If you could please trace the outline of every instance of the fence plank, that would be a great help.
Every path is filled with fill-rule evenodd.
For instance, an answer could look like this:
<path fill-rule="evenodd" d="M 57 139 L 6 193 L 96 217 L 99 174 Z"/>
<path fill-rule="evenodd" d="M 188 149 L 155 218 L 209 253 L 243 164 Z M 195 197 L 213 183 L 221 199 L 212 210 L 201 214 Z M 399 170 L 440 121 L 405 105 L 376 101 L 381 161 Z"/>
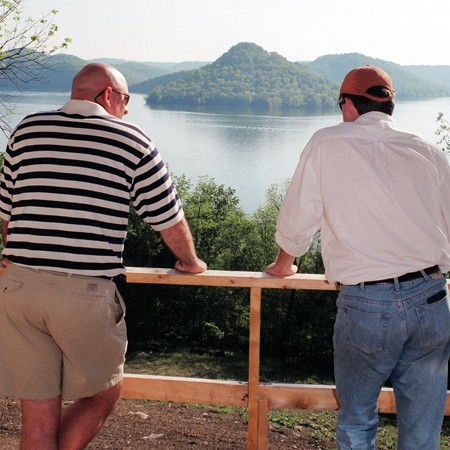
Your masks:
<path fill-rule="evenodd" d="M 248 386 L 245 382 L 188 378 L 129 374 L 125 374 L 123 398 L 132 399 L 148 399 L 162 401 L 201 403 L 216 405 L 226 405 L 244 407 L 248 407 Z M 260 384 L 258 388 L 258 395 L 267 401 L 269 409 L 338 410 L 338 404 L 335 385 L 327 385 L 283 384 L 270 383 L 268 384 Z M 380 394 L 378 402 L 379 413 L 395 413 L 396 409 L 394 394 L 392 388 L 383 388 Z M 445 416 L 450 416 L 450 391 L 448 391 L 445 412 Z"/>
<path fill-rule="evenodd" d="M 326 281 L 323 275 L 303 274 L 297 274 L 287 277 L 275 277 L 263 272 L 230 271 L 208 270 L 196 275 L 179 272 L 173 269 L 126 267 L 126 278 L 128 283 L 140 283 L 163 284 L 207 286 L 240 287 L 245 287 L 249 288 L 253 287 L 277 289 L 333 290 L 334 291 L 339 290 L 337 286 Z"/>
<path fill-rule="evenodd" d="M 128 399 L 148 399 L 160 401 L 168 401 L 186 403 L 198 403 L 247 407 L 248 403 L 248 387 L 247 383 L 232 381 L 202 379 L 179 377 L 157 376 L 133 374 L 125 374 L 124 379 L 124 389 L 122 397 Z"/>

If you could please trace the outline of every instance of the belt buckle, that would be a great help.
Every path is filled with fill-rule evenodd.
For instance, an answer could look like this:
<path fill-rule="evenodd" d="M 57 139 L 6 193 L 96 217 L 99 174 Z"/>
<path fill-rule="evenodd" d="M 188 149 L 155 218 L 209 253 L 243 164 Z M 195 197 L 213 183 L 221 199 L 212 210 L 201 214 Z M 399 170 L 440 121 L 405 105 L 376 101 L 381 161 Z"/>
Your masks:
<path fill-rule="evenodd" d="M 431 274 L 430 275 L 433 280 L 437 280 L 443 277 L 443 275 L 440 271 L 436 271 L 438 272 L 435 272 Z"/>

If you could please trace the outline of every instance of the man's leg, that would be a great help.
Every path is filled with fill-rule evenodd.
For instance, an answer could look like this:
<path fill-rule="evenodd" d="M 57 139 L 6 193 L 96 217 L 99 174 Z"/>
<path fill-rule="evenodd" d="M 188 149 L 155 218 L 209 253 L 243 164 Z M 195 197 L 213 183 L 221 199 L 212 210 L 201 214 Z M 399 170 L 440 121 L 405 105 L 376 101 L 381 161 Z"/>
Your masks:
<path fill-rule="evenodd" d="M 108 417 L 113 411 L 120 397 L 124 383 L 120 382 L 112 387 L 87 398 L 82 398 L 74 402 L 62 415 L 59 428 L 59 450 L 80 450 L 86 447 L 89 442 L 95 437 L 102 427 Z"/>
<path fill-rule="evenodd" d="M 395 394 L 397 407 L 398 435 L 398 450 L 439 450 L 440 435 L 444 414 L 446 397 L 448 356 L 443 359 L 441 350 L 436 358 L 427 356 L 408 367 L 400 365 L 391 378 Z"/>
<path fill-rule="evenodd" d="M 61 414 L 61 399 L 59 396 L 55 398 L 47 400 L 21 400 L 22 408 L 22 434 L 20 446 L 20 450 L 58 450 L 58 431 Z"/>
<path fill-rule="evenodd" d="M 398 315 L 395 310 L 395 293 L 393 288 L 388 286 L 380 289 L 346 286 L 342 287 L 338 302 L 338 310 L 334 332 L 334 357 L 335 379 L 340 406 L 337 422 L 336 442 L 338 450 L 374 450 L 378 423 L 377 402 L 380 390 L 395 365 L 399 351 L 396 347 L 402 344 L 401 328 L 398 324 Z"/>
<path fill-rule="evenodd" d="M 407 321 L 408 338 L 404 350 L 391 378 L 396 398 L 398 426 L 398 450 L 438 450 L 446 399 L 448 376 L 448 364 L 450 352 L 450 344 L 449 333 L 450 327 L 449 300 L 446 294 L 445 279 L 439 285 L 439 280 L 426 283 L 425 287 L 433 283 L 433 290 L 425 289 L 421 299 L 417 294 L 405 309 Z M 439 300 L 428 303 L 429 298 Z M 433 295 L 437 290 L 439 294 Z"/>

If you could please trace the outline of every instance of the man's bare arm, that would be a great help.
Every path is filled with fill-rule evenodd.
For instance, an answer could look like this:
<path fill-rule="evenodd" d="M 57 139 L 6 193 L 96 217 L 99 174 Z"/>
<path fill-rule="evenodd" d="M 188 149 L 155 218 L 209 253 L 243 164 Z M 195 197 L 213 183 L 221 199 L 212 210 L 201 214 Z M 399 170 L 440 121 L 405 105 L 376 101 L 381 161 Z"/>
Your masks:
<path fill-rule="evenodd" d="M 175 265 L 175 269 L 185 272 L 194 273 L 201 273 L 207 269 L 206 263 L 198 258 L 194 245 L 192 235 L 185 217 L 182 220 L 175 225 L 160 232 L 164 241 L 178 259 Z"/>

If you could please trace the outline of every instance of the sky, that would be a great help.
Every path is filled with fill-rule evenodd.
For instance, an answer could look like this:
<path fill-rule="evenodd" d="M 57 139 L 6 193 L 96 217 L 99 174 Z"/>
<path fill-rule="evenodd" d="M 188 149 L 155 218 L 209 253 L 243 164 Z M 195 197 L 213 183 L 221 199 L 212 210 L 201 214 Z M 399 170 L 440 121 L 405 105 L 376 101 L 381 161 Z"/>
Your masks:
<path fill-rule="evenodd" d="M 214 61 L 239 42 L 253 42 L 268 51 L 278 53 L 292 61 L 311 61 L 326 54 L 358 53 L 404 65 L 450 65 L 449 27 L 450 15 L 450 0 L 185 0 L 23 0 L 23 16 L 39 18 L 54 9 L 59 11 L 55 19 L 61 37 L 70 37 L 73 41 L 66 53 L 90 60 L 104 57 L 140 61 L 178 62 L 187 61 Z"/>

